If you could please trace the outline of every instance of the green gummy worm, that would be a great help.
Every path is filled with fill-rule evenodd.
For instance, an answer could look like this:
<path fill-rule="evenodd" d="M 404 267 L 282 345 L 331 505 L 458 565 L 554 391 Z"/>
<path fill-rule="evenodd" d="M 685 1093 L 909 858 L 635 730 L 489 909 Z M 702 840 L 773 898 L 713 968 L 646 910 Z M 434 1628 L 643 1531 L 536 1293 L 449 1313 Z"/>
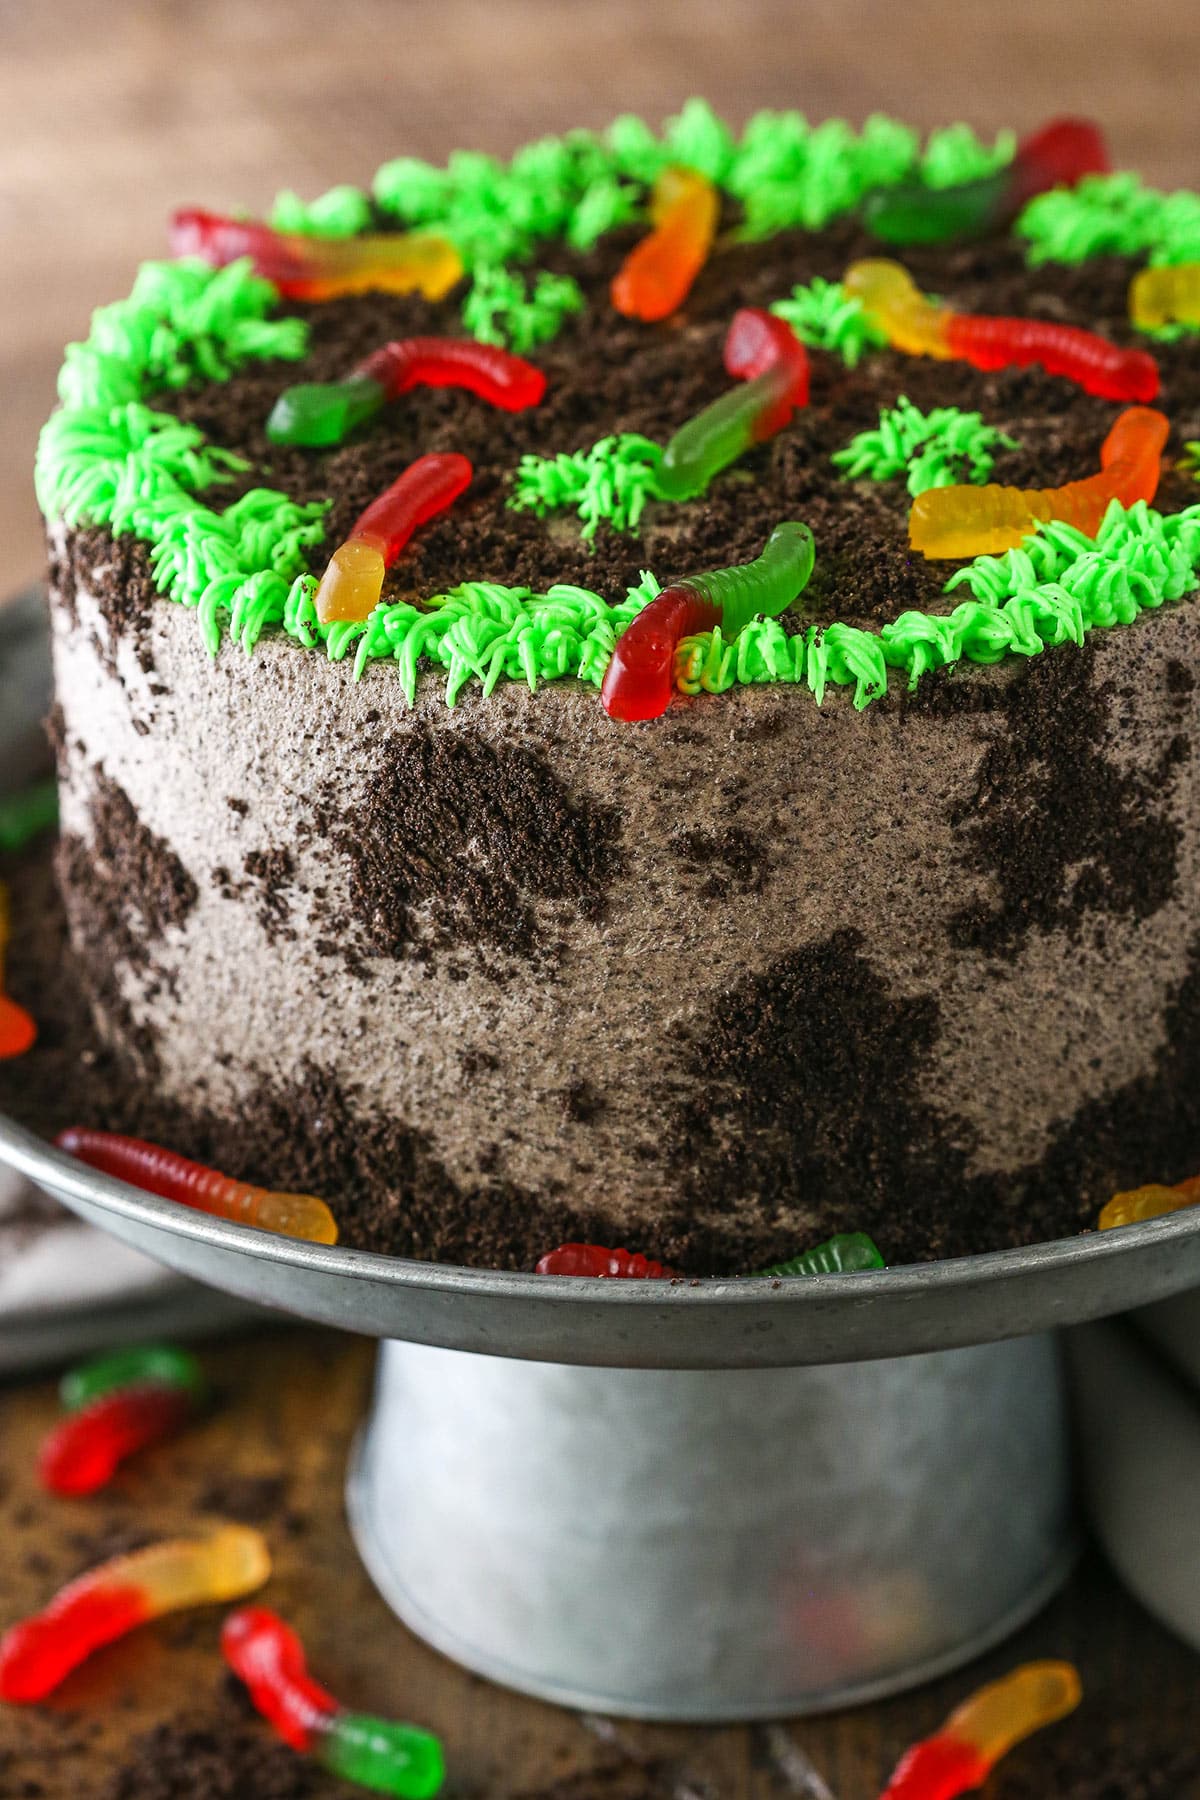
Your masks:
<path fill-rule="evenodd" d="M 981 236 L 1000 222 L 1013 180 L 1012 169 L 1004 168 L 988 176 L 943 188 L 933 188 L 918 182 L 878 189 L 864 199 L 861 210 L 864 224 L 875 237 L 897 245 L 946 243 Z"/>
<path fill-rule="evenodd" d="M 58 798 L 56 782 L 47 780 L 0 799 L 0 851 L 17 852 L 34 838 L 55 825 L 58 818 Z"/>
<path fill-rule="evenodd" d="M 197 1359 L 188 1352 L 168 1345 L 147 1345 L 126 1348 L 104 1355 L 67 1372 L 60 1383 L 60 1402 L 67 1412 L 77 1412 L 101 1397 L 127 1387 L 149 1385 L 170 1386 L 188 1391 L 197 1405 L 202 1403 L 207 1393 L 207 1382 Z"/>
<path fill-rule="evenodd" d="M 439 1740 L 432 1734 L 417 1727 L 356 1713 L 339 1713 L 321 1742 L 320 1760 L 334 1774 L 400 1800 L 429 1800 L 439 1792 L 445 1778 L 444 1754 Z"/>
<path fill-rule="evenodd" d="M 871 1237 L 863 1232 L 836 1235 L 793 1258 L 753 1273 L 760 1277 L 803 1276 L 860 1271 L 885 1267 L 884 1259 Z"/>
<path fill-rule="evenodd" d="M 321 447 L 339 444 L 357 426 L 375 415 L 384 405 L 386 397 L 382 384 L 368 377 L 353 376 L 343 381 L 321 384 L 298 384 L 285 389 L 278 397 L 267 421 L 266 434 L 272 443 Z"/>
<path fill-rule="evenodd" d="M 798 522 L 783 522 L 772 531 L 759 558 L 746 564 L 689 577 L 675 585 L 697 591 L 711 604 L 721 609 L 721 631 L 724 641 L 732 640 L 755 616 L 774 617 L 785 611 L 807 584 L 815 563 L 815 541 L 810 527 Z"/>
<path fill-rule="evenodd" d="M 772 368 L 721 395 L 717 400 L 686 422 L 669 441 L 656 476 L 656 488 L 661 498 L 678 501 L 702 495 L 713 477 L 761 440 L 760 422 L 777 404 L 789 378 L 787 372 Z"/>

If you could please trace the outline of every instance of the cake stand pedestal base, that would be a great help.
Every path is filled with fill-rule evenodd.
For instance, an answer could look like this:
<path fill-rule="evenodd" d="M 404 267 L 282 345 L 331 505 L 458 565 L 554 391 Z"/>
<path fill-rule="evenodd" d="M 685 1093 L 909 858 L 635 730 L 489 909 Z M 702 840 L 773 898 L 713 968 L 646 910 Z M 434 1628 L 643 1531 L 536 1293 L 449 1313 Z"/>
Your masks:
<path fill-rule="evenodd" d="M 1044 1336 L 875 1362 L 792 1369 L 689 1371 L 579 1367 L 488 1357 L 393 1341 L 382 1344 L 374 1405 L 351 1470 L 347 1502 L 358 1547 L 382 1595 L 414 1631 L 455 1660 L 502 1684 L 571 1706 L 643 1718 L 687 1721 L 761 1718 L 838 1707 L 912 1686 L 974 1656 L 1033 1614 L 1066 1575 L 1073 1557 L 1062 1386 L 1055 1343 Z"/>

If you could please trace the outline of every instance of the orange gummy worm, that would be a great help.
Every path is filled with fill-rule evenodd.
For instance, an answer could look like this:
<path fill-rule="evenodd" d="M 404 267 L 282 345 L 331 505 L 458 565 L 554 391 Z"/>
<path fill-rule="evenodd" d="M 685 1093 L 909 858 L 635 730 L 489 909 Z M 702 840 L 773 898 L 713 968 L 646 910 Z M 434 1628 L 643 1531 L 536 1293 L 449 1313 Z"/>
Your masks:
<path fill-rule="evenodd" d="M 655 182 L 649 212 L 654 229 L 631 250 L 610 286 L 613 307 L 624 315 L 652 322 L 669 316 L 683 303 L 710 251 L 718 220 L 719 200 L 713 184 L 696 171 L 674 166 L 664 169 Z"/>
<path fill-rule="evenodd" d="M 914 501 L 909 518 L 909 543 L 928 558 L 961 558 L 1000 553 L 1018 546 L 1042 521 L 1062 520 L 1094 538 L 1113 499 L 1127 508 L 1139 500 L 1152 501 L 1158 485 L 1162 454 L 1170 423 L 1156 408 L 1129 407 L 1117 418 L 1100 449 L 1100 473 L 1056 489 L 1027 490 L 990 484 L 981 487 L 967 484 L 927 490 Z"/>

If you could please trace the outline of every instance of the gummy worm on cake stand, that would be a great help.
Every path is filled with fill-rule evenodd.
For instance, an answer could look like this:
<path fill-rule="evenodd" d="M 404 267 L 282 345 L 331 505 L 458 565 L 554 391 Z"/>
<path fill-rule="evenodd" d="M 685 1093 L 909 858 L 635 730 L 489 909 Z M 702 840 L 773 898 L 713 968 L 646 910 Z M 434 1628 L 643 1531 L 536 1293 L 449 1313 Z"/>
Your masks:
<path fill-rule="evenodd" d="M 1064 117 L 1053 121 L 1019 143 L 1010 163 L 992 173 L 938 189 L 920 181 L 909 181 L 868 193 L 861 206 L 862 222 L 874 236 L 898 245 L 950 243 L 980 236 L 1008 227 L 1031 198 L 1056 187 L 1073 187 L 1087 174 L 1105 174 L 1112 168 L 1101 130 L 1089 121 Z"/>
<path fill-rule="evenodd" d="M 198 209 L 180 209 L 172 215 L 169 237 L 171 252 L 178 257 L 195 257 L 216 269 L 248 256 L 256 273 L 270 280 L 284 297 L 315 302 L 374 290 L 399 294 L 418 291 L 431 301 L 441 298 L 463 275 L 462 257 L 448 239 L 430 231 L 368 235 L 332 240 L 280 232 L 260 222 L 236 219 Z"/>
<path fill-rule="evenodd" d="M 314 447 L 339 444 L 351 430 L 378 414 L 385 405 L 418 386 L 451 387 L 468 390 L 497 408 L 517 412 L 540 404 L 547 386 L 544 373 L 526 361 L 498 347 L 473 341 L 431 337 L 415 337 L 389 342 L 362 361 L 340 382 L 291 385 L 280 394 L 266 423 L 266 434 L 273 443 Z"/>
<path fill-rule="evenodd" d="M 160 1146 L 126 1136 L 82 1127 L 69 1127 L 57 1136 L 55 1145 L 91 1167 L 141 1189 L 205 1213 L 286 1236 L 328 1245 L 337 1242 L 337 1226 L 325 1202 L 311 1195 L 268 1190 L 236 1180 Z"/>
<path fill-rule="evenodd" d="M 909 518 L 909 543 L 927 558 L 956 558 L 999 553 L 1017 547 L 1040 523 L 1054 519 L 1074 526 L 1089 537 L 1096 537 L 1109 505 L 1115 500 L 1125 507 L 1153 499 L 1160 479 L 1161 454 L 1169 432 L 1169 420 L 1155 408 L 1131 407 L 1118 416 L 1100 450 L 1101 471 L 1093 476 L 1050 490 L 1025 490 L 993 484 L 982 486 L 967 484 L 928 489 L 914 501 Z"/>
<path fill-rule="evenodd" d="M 37 1031 L 36 1023 L 27 1011 L 3 992 L 5 962 L 10 933 L 10 903 L 8 885 L 0 881 L 0 1059 L 8 1059 L 22 1054 L 30 1048 L 36 1039 Z"/>
<path fill-rule="evenodd" d="M 924 297 L 903 265 L 884 258 L 855 261 L 846 272 L 843 284 L 846 294 L 859 300 L 867 316 L 896 350 L 943 360 L 962 360 L 982 371 L 1038 365 L 1048 373 L 1069 378 L 1091 395 L 1120 402 L 1149 402 L 1159 391 L 1159 373 L 1154 359 L 1141 349 L 1123 350 L 1095 333 L 1076 327 L 1034 319 L 959 313 Z"/>
<path fill-rule="evenodd" d="M 583 1243 L 565 1243 L 542 1257 L 536 1265 L 537 1274 L 610 1279 L 681 1279 L 683 1272 L 636 1252 Z M 851 1272 L 885 1267 L 883 1257 L 870 1237 L 864 1233 L 839 1234 L 784 1262 L 753 1272 L 756 1277 L 782 1277 Z"/>
<path fill-rule="evenodd" d="M 1200 1174 L 1171 1185 L 1153 1183 L 1115 1194 L 1101 1210 L 1097 1227 L 1102 1231 L 1142 1222 L 1200 1205 Z"/>

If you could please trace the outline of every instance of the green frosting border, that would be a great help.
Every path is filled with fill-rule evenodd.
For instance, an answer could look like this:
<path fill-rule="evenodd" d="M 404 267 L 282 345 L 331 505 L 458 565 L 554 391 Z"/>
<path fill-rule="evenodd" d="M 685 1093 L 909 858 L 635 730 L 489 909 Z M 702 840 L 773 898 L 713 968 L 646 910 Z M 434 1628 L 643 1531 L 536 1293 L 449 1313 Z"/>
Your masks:
<path fill-rule="evenodd" d="M 556 584 L 546 593 L 469 581 L 418 606 L 384 604 L 363 624 L 319 624 L 304 552 L 324 538 L 327 503 L 301 505 L 273 489 L 254 488 L 220 511 L 209 500 L 248 466 L 151 401 L 195 379 L 221 381 L 249 359 L 304 356 L 308 337 L 301 321 L 270 318 L 277 292 L 242 262 L 218 271 L 185 260 L 143 264 L 129 298 L 95 312 L 87 341 L 68 346 L 59 381 L 60 406 L 42 430 L 35 471 L 38 499 L 47 518 L 105 527 L 148 543 L 157 590 L 197 612 L 205 645 L 215 655 L 225 634 L 247 651 L 274 628 L 338 662 L 354 648 L 356 677 L 374 660 L 393 660 L 411 704 L 422 660 L 446 668 L 448 705 L 474 679 L 489 694 L 499 680 L 548 681 L 571 676 L 599 687 L 617 635 L 660 588 L 650 572 L 616 605 L 585 589 Z M 946 614 L 906 613 L 876 633 L 838 622 L 789 636 L 776 619 L 755 621 L 728 645 L 717 631 L 684 641 L 677 664 L 677 685 L 688 694 L 772 682 L 806 685 L 819 703 L 829 685 L 851 687 L 858 709 L 886 691 L 890 669 L 905 673 L 910 687 L 929 669 L 1029 654 L 1135 618 L 1196 589 L 1200 575 L 1200 505 L 1165 518 L 1143 504 L 1126 511 L 1113 503 L 1095 540 L 1055 523 L 1003 558 L 978 558 L 947 585 L 968 585 L 973 597 Z M 858 137 L 840 120 L 810 129 L 799 114 L 759 114 L 738 143 L 704 103 L 696 101 L 656 137 L 640 120 L 618 120 L 602 140 L 583 132 L 525 147 L 507 164 L 461 152 L 440 172 L 406 159 L 379 172 L 375 202 L 410 222 L 443 223 L 449 195 L 463 217 L 507 218 L 521 228 L 525 252 L 539 236 L 562 235 L 580 242 L 579 208 L 600 220 L 606 208 L 587 195 L 647 182 L 670 160 L 688 161 L 745 198 L 748 236 L 794 224 L 821 225 L 880 182 L 907 178 L 916 163 L 932 186 L 979 172 L 1012 152 L 1009 138 L 989 152 L 962 126 L 932 136 L 920 161 L 916 134 L 888 119 L 869 119 Z M 357 230 L 367 216 L 352 188 L 307 209 L 292 195 L 275 210 L 291 229 Z M 481 262 L 486 232 L 471 239 Z M 788 217 L 777 189 L 792 194 Z"/>

